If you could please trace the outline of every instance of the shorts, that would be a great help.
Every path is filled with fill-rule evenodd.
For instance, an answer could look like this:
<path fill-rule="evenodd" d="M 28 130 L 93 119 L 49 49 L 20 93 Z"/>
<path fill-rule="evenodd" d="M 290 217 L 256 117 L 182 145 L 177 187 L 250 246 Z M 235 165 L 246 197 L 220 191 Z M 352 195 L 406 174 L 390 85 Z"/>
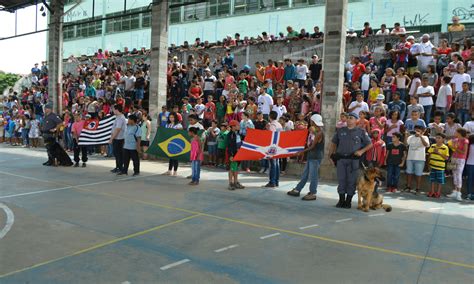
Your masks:
<path fill-rule="evenodd" d="M 135 92 L 135 100 L 143 100 L 144 98 L 144 89 L 136 89 Z"/>
<path fill-rule="evenodd" d="M 425 161 L 413 160 L 407 160 L 406 163 L 406 173 L 409 174 L 417 176 L 422 176 L 425 163 Z"/>
<path fill-rule="evenodd" d="M 229 162 L 229 170 L 233 172 L 239 171 L 239 162 L 234 161 L 230 161 L 232 162 Z"/>
<path fill-rule="evenodd" d="M 445 184 L 445 171 L 443 170 L 439 170 L 431 169 L 430 176 L 430 181 L 433 183 L 441 184 Z"/>
<path fill-rule="evenodd" d="M 140 146 L 144 147 L 148 147 L 150 142 L 151 141 L 140 141 Z"/>
<path fill-rule="evenodd" d="M 216 155 L 217 153 L 217 146 L 216 144 L 212 145 L 209 145 L 208 143 L 208 154 L 211 155 Z"/>

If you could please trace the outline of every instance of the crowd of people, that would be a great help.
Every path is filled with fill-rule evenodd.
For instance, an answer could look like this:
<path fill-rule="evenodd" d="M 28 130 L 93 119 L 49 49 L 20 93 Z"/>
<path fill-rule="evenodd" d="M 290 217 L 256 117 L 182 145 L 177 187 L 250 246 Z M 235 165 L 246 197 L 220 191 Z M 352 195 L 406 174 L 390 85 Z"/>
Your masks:
<path fill-rule="evenodd" d="M 387 168 L 387 191 L 396 192 L 400 187 L 400 170 L 406 168 L 407 180 L 403 190 L 419 193 L 423 174 L 429 166 L 429 178 L 433 185 L 428 195 L 432 197 L 440 197 L 441 185 L 445 183 L 445 172 L 453 176 L 453 198 L 462 200 L 463 174 L 467 177 L 467 198 L 474 199 L 474 96 L 471 91 L 474 74 L 474 54 L 471 39 L 466 37 L 462 45 L 441 39 L 438 47 L 433 46 L 427 33 L 417 40 L 397 24 L 390 32 L 383 24 L 378 34 L 391 34 L 400 38 L 400 42 L 394 46 L 387 42 L 381 60 L 376 60 L 366 46 L 359 55 L 353 55 L 346 65 L 342 112 L 335 135 L 341 135 L 354 128 L 361 129 L 369 138 L 368 143 L 350 153 L 341 150 L 340 138 L 333 138 L 334 148 L 329 154 L 341 165 L 347 164 L 336 160 L 352 159 L 355 153 L 357 162 Z M 322 65 L 317 54 L 308 59 L 279 58 L 242 66 L 235 65 L 231 47 L 241 42 L 239 38 L 230 37 L 224 57 L 211 59 L 206 53 L 190 54 L 185 62 L 179 62 L 177 57 L 170 57 L 167 70 L 168 86 L 167 102 L 158 118 L 158 127 L 188 130 L 193 139 L 191 154 L 192 166 L 191 185 L 199 184 L 199 171 L 202 164 L 229 169 L 229 190 L 244 188 L 238 179 L 239 170 L 249 172 L 253 169 L 269 173 L 269 180 L 265 187 L 278 187 L 280 174 L 285 174 L 289 159 L 263 159 L 258 167 L 247 161 L 236 163 L 233 158 L 250 128 L 278 131 L 309 130 L 307 149 L 294 157 L 296 163 L 306 163 L 302 181 L 289 195 L 298 196 L 306 180 L 311 179 L 310 193 L 302 199 L 315 201 L 319 166 L 324 155 L 324 127 L 320 116 L 323 97 Z M 139 174 L 139 160 L 148 158 L 145 152 L 150 143 L 151 125 L 146 107 L 150 64 L 141 58 L 132 64 L 115 59 L 125 55 L 146 55 L 149 50 L 126 50 L 114 54 L 99 49 L 92 64 L 77 63 L 77 75 L 64 74 L 63 81 L 61 124 L 55 127 L 65 149 L 74 152 L 75 165 L 79 167 L 80 157 L 85 167 L 88 154 L 98 153 L 116 158 L 115 174 L 127 174 L 130 160 L 134 161 L 134 175 Z M 40 69 L 36 64 L 32 71 L 32 86 L 18 93 L 12 90 L 4 98 L 0 127 L 0 139 L 14 145 L 37 147 L 41 130 L 44 125 L 45 107 L 49 100 L 47 92 L 48 78 L 47 66 L 44 62 Z M 110 144 L 90 147 L 79 146 L 77 142 L 85 119 L 97 117 L 101 119 L 113 114 L 117 116 Z M 350 208 L 350 200 L 355 190 L 355 182 L 340 185 L 340 194 L 345 194 L 337 207 Z M 323 34 L 316 26 L 312 35 L 302 30 L 298 33 L 288 26 L 286 39 L 322 38 Z M 167 175 L 177 175 L 179 161 L 170 159 Z M 375 34 L 367 22 L 360 36 L 365 37 Z M 275 40 L 264 32 L 260 40 Z M 361 134 L 357 134 L 354 141 L 367 141 Z M 194 47 L 203 47 L 198 38 Z M 204 130 L 203 135 L 197 136 L 198 130 Z M 356 167 L 352 161 L 346 167 Z"/>

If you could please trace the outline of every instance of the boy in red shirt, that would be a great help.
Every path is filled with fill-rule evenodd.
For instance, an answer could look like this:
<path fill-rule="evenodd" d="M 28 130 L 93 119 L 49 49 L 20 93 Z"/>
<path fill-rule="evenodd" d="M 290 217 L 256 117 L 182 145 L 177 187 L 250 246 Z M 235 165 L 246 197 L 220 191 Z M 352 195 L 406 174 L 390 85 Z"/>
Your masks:
<path fill-rule="evenodd" d="M 208 96 L 208 101 L 205 105 L 203 126 L 206 128 L 210 126 L 212 121 L 215 120 L 216 120 L 216 106 L 214 102 L 213 101 L 213 96 L 211 95 Z"/>

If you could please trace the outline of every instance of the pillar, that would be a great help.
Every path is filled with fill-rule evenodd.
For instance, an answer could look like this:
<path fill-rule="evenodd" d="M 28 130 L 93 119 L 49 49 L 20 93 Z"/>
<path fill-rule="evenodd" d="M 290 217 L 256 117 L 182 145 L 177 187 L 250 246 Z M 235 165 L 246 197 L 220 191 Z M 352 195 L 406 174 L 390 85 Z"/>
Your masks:
<path fill-rule="evenodd" d="M 152 4 L 151 29 L 151 49 L 149 99 L 149 113 L 152 120 L 152 137 L 155 134 L 158 124 L 158 116 L 161 111 L 161 106 L 166 105 L 167 85 L 167 71 L 168 49 L 168 11 L 169 0 L 154 0 Z"/>
<path fill-rule="evenodd" d="M 340 115 L 342 106 L 342 92 L 344 81 L 344 70 L 346 42 L 346 28 L 348 0 L 332 0 L 326 2 L 325 28 L 323 58 L 323 76 L 324 80 L 321 113 L 325 127 L 325 152 L 326 154 L 321 167 L 321 175 L 327 179 L 336 180 L 336 171 L 331 161 L 329 160 L 328 155 L 332 137 L 335 132 L 335 127 Z"/>
<path fill-rule="evenodd" d="M 51 1 L 50 4 L 51 9 L 49 19 L 48 44 L 48 69 L 49 67 L 48 76 L 48 90 L 49 102 L 53 102 L 53 109 L 57 114 L 62 112 L 61 94 L 62 94 L 61 88 L 62 78 L 62 47 L 63 41 L 62 18 L 64 7 L 64 1 Z"/>

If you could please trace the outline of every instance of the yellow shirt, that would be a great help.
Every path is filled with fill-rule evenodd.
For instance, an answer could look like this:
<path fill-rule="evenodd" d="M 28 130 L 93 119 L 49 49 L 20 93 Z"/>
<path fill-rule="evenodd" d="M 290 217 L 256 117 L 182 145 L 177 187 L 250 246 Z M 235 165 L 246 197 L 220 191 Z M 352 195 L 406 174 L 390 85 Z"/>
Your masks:
<path fill-rule="evenodd" d="M 449 156 L 449 149 L 446 145 L 438 146 L 434 144 L 428 149 L 428 153 L 430 154 L 429 164 L 432 169 L 439 170 L 445 170 L 446 164 L 446 160 L 440 155 Z M 435 149 L 438 149 L 438 153 L 434 153 Z"/>
<path fill-rule="evenodd" d="M 368 99 L 369 103 L 373 103 L 377 101 L 377 97 L 378 95 L 383 93 L 381 89 L 380 88 L 376 88 L 375 90 L 372 88 L 369 89 L 369 94 Z"/>
<path fill-rule="evenodd" d="M 453 24 L 449 26 L 448 29 L 449 32 L 461 32 L 465 30 L 465 26 L 462 24 L 457 24 L 455 25 Z"/>
<path fill-rule="evenodd" d="M 233 109 L 233 105 L 232 102 L 228 102 L 230 103 L 227 103 L 227 109 L 226 113 L 228 114 L 232 114 L 234 113 Z"/>

